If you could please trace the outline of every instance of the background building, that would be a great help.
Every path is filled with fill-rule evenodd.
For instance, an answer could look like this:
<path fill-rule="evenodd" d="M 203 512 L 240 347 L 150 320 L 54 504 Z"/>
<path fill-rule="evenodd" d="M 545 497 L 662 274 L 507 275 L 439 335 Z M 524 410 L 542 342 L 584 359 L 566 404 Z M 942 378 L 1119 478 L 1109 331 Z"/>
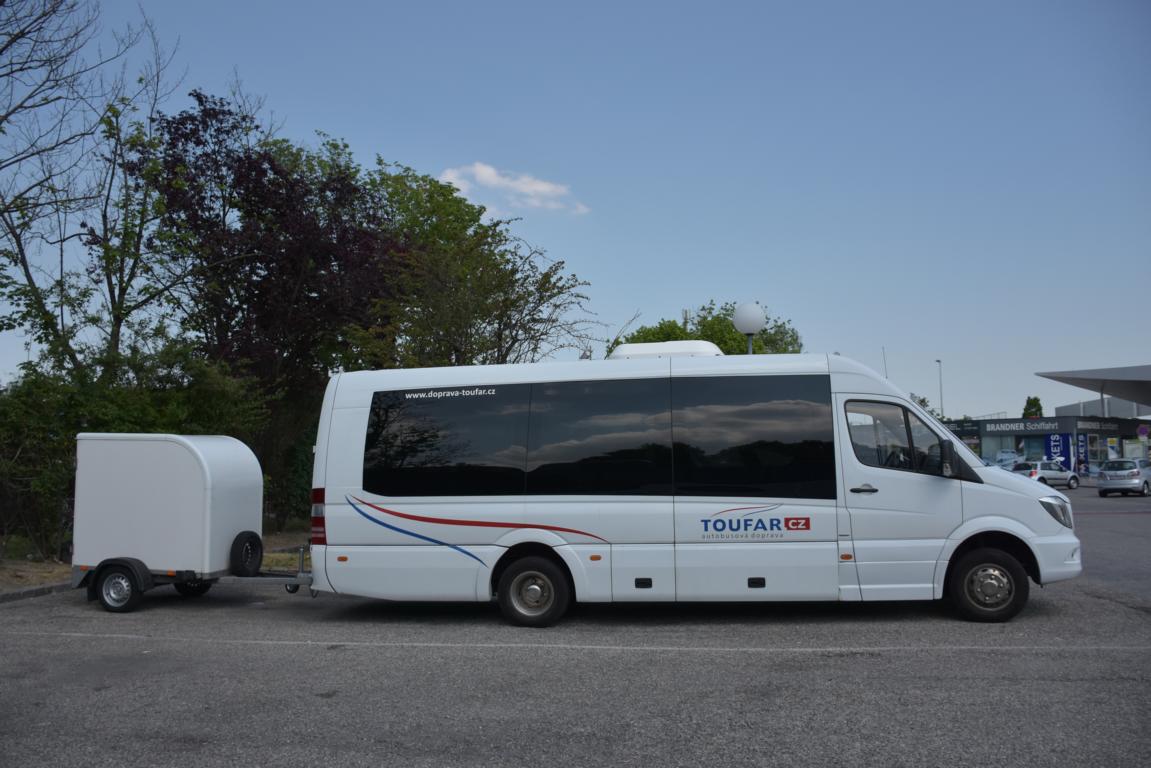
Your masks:
<path fill-rule="evenodd" d="M 966 444 L 987 460 L 994 462 L 1000 451 L 1012 450 L 1026 459 L 1054 458 L 1069 468 L 1077 468 L 1085 460 L 1092 469 L 1110 458 L 1146 458 L 1148 454 L 1148 437 L 1151 432 L 1151 365 L 1114 368 L 1038 373 L 1043 377 L 1099 393 L 1099 398 L 1057 407 L 1054 417 L 947 421 L 948 428 Z"/>
<path fill-rule="evenodd" d="M 1123 418 L 1142 418 L 1151 419 L 1151 405 L 1146 405 L 1114 397 L 1105 397 L 1102 402 L 1098 398 L 1056 407 L 1055 412 L 1056 416 L 1107 416 Z"/>
<path fill-rule="evenodd" d="M 951 431 L 978 454 L 989 461 L 994 461 L 1001 450 L 1013 450 L 1022 457 L 1030 459 L 1048 458 L 1059 461 L 1068 468 L 1077 467 L 1079 462 L 1085 460 L 1092 467 L 1111 458 L 1147 457 L 1147 437 L 1151 424 L 1135 419 L 1070 416 L 1052 417 L 950 421 L 944 423 Z"/>

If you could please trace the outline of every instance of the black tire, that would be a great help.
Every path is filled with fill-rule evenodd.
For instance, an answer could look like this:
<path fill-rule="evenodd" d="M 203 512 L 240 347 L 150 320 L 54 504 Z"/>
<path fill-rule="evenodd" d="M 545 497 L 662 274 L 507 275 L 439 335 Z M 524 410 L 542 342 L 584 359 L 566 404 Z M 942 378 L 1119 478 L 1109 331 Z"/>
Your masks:
<path fill-rule="evenodd" d="M 1041 484 L 1048 485 L 1048 480 L 1047 482 L 1046 478 L 1041 477 L 1037 479 Z"/>
<path fill-rule="evenodd" d="M 192 580 L 190 581 L 173 583 L 176 592 L 185 597 L 198 597 L 202 596 L 208 592 L 212 586 L 212 582 L 207 580 Z"/>
<path fill-rule="evenodd" d="M 497 585 L 497 598 L 504 617 L 513 624 L 532 627 L 547 627 L 559 621 L 568 609 L 572 591 L 568 578 L 561 568 L 552 561 L 542 557 L 526 557 L 512 563 L 502 574 Z"/>
<path fill-rule="evenodd" d="M 987 622 L 1005 622 L 1015 616 L 1025 605 L 1029 596 L 1029 579 L 1023 567 L 1015 557 L 1004 551 L 992 548 L 980 548 L 965 554 L 955 563 L 949 576 L 948 593 L 960 616 L 970 621 Z"/>
<path fill-rule="evenodd" d="M 142 593 L 132 570 L 123 566 L 110 566 L 100 572 L 97 582 L 97 594 L 102 606 L 109 612 L 124 613 L 133 611 L 139 604 Z"/>
<path fill-rule="evenodd" d="M 1104 498 L 1108 496 L 1108 492 L 1099 489 L 1098 494 L 1099 496 Z"/>
<path fill-rule="evenodd" d="M 229 559 L 231 574 L 242 577 L 253 577 L 258 575 L 262 564 L 263 548 L 259 534 L 251 531 L 243 531 L 236 536 L 231 547 Z"/>
<path fill-rule="evenodd" d="M 284 584 L 285 591 L 289 594 L 296 594 L 300 588 L 300 584 Z"/>
<path fill-rule="evenodd" d="M 1073 475 L 1068 478 L 1068 490 L 1076 490 L 1079 486 L 1079 479 Z"/>

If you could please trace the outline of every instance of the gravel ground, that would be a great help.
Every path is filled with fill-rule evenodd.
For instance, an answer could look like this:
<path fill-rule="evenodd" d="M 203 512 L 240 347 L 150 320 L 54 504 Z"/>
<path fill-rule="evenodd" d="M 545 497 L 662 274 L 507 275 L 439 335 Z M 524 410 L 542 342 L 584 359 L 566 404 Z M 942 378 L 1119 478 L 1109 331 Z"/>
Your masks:
<path fill-rule="evenodd" d="M 579 606 L 559 627 L 530 631 L 503 625 L 493 605 L 404 605 L 324 595 L 314 599 L 272 588 L 216 589 L 200 600 L 185 600 L 166 588 L 150 593 L 136 614 L 108 615 L 75 591 L 0 605 L 0 765 L 151 766 L 298 765 L 332 761 L 342 766 L 641 765 L 1144 766 L 1151 751 L 1151 572 L 1142 556 L 1151 540 L 1151 504 L 1141 499 L 1100 499 L 1081 490 L 1073 494 L 1088 569 L 1083 578 L 1034 589 L 1028 609 L 1007 625 L 977 625 L 956 620 L 942 605 L 917 603 L 738 606 Z"/>

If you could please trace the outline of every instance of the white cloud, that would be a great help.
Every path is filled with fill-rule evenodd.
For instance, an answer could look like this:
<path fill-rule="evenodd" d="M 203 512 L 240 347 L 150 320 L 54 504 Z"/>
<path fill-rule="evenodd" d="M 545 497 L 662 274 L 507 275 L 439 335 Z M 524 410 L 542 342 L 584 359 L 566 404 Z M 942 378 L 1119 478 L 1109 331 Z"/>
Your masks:
<path fill-rule="evenodd" d="M 530 175 L 503 171 L 483 162 L 475 162 L 469 165 L 446 169 L 440 175 L 440 180 L 453 185 L 464 195 L 472 197 L 474 193 L 482 197 L 487 196 L 481 193 L 498 193 L 499 207 L 567 211 L 577 215 L 587 214 L 591 208 L 570 197 L 570 189 L 567 185 L 541 179 Z M 489 210 L 496 206 L 488 205 Z"/>
<path fill-rule="evenodd" d="M 440 180 L 453 185 L 460 191 L 460 193 L 466 196 L 471 188 L 471 184 L 463 176 L 459 169 L 447 169 L 440 175 Z"/>

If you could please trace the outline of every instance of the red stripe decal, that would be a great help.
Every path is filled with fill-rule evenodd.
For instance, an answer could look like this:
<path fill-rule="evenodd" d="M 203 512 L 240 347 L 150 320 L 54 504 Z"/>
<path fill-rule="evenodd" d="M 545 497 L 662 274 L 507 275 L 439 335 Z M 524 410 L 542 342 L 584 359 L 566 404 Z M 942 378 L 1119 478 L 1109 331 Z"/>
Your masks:
<path fill-rule="evenodd" d="M 768 511 L 776 509 L 782 506 L 781 504 L 771 504 L 767 505 L 763 505 L 743 507 L 732 508 L 721 510 L 710 515 L 713 517 L 729 512 L 752 510 L 761 510 Z"/>
<path fill-rule="evenodd" d="M 356 497 L 356 500 L 377 511 L 400 518 L 415 521 L 436 524 L 477 527 L 486 527 L 516 529 L 532 528 L 558 532 L 571 533 L 595 539 L 607 543 L 606 539 L 584 531 L 569 528 L 539 524 L 447 519 L 422 516 L 404 513 L 384 508 Z"/>

